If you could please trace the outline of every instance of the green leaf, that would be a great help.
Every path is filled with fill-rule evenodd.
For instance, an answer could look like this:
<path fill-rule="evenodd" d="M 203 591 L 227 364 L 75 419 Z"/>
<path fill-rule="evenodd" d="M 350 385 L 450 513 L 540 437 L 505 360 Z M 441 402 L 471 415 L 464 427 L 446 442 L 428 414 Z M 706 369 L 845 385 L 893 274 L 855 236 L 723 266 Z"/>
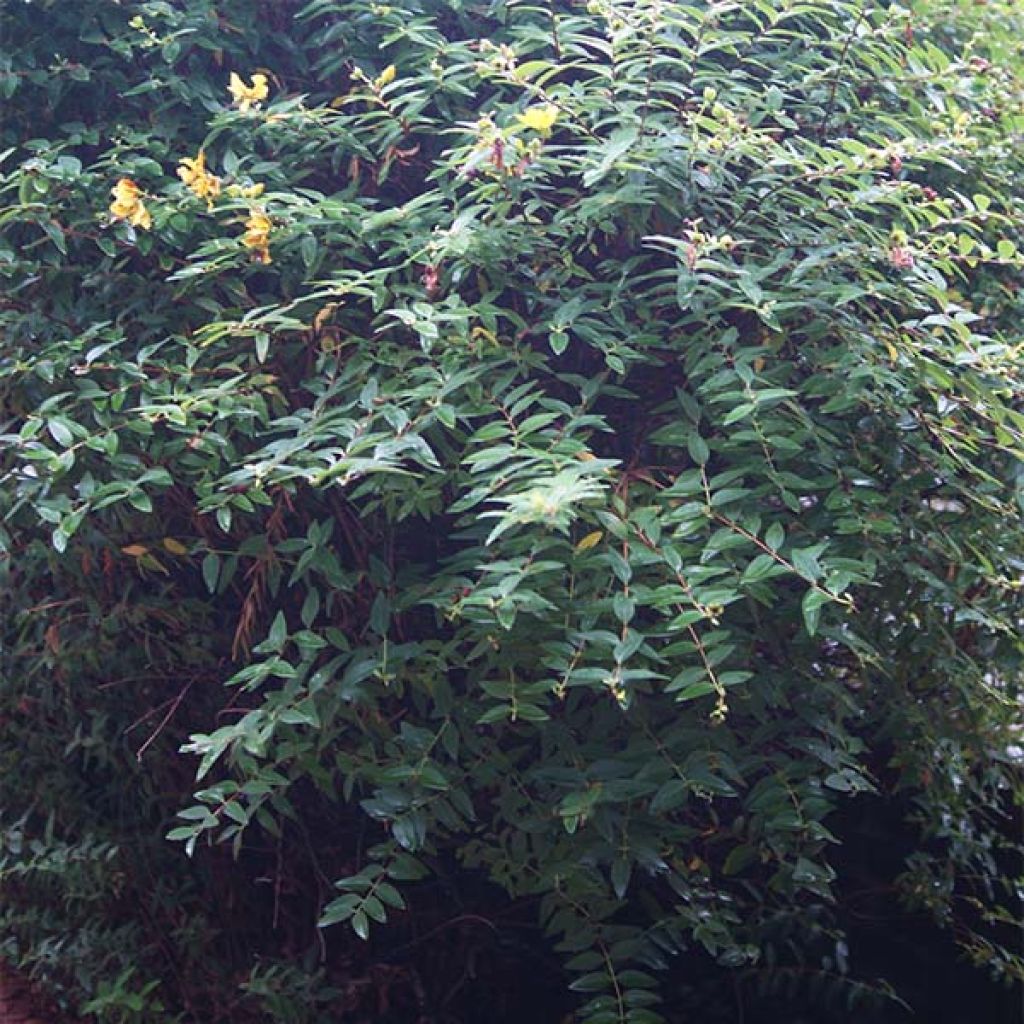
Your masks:
<path fill-rule="evenodd" d="M 56 443 L 62 447 L 66 448 L 71 446 L 74 441 L 74 435 L 65 422 L 59 419 L 51 419 L 47 421 L 47 428 L 50 434 Z"/>
<path fill-rule="evenodd" d="M 630 860 L 624 857 L 620 857 L 613 862 L 610 875 L 613 890 L 617 898 L 621 900 L 625 897 L 629 884 L 631 873 L 632 865 Z"/>
<path fill-rule="evenodd" d="M 744 402 L 731 409 L 725 416 L 722 421 L 722 426 L 730 426 L 746 418 L 756 409 L 756 402 Z"/>
<path fill-rule="evenodd" d="M 201 565 L 201 570 L 203 579 L 208 591 L 212 594 L 216 592 L 220 573 L 220 566 L 221 564 L 219 556 L 211 552 L 204 556 Z"/>
<path fill-rule="evenodd" d="M 790 553 L 789 557 L 792 563 L 801 576 L 810 581 L 816 581 L 824 574 L 818 559 L 821 547 L 800 549 L 794 548 Z"/>
<path fill-rule="evenodd" d="M 813 636 L 817 633 L 820 620 L 820 608 L 830 600 L 827 595 L 817 590 L 808 590 L 805 594 L 801 604 L 804 625 L 808 635 Z"/>
<path fill-rule="evenodd" d="M 689 797 L 689 785 L 682 779 L 671 779 L 660 787 L 651 802 L 650 809 L 652 814 L 665 813 L 683 805 Z"/>
<path fill-rule="evenodd" d="M 350 921 L 351 927 L 354 933 L 361 939 L 365 941 L 369 939 L 369 922 L 366 913 L 361 909 L 355 911 L 352 915 Z"/>
<path fill-rule="evenodd" d="M 695 432 L 691 432 L 688 441 L 688 450 L 695 463 L 702 466 L 706 464 L 710 456 L 710 451 L 706 442 Z"/>
<path fill-rule="evenodd" d="M 288 636 L 288 629 L 286 620 L 283 612 L 278 612 L 271 625 L 265 646 L 266 651 L 280 652 L 283 648 Z"/>
<path fill-rule="evenodd" d="M 550 348 L 555 355 L 562 355 L 568 346 L 568 333 L 564 330 L 552 330 L 548 336 Z"/>

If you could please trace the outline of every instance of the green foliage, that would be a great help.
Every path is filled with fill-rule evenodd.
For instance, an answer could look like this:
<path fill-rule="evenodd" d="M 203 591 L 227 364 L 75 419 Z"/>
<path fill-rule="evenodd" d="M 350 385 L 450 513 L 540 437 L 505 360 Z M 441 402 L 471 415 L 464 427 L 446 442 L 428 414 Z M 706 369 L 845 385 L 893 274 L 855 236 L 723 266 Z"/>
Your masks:
<path fill-rule="evenodd" d="M 539 906 L 540 923 L 562 954 L 585 1024 L 661 1021 L 658 974 L 678 955 L 700 950 L 731 969 L 769 970 L 769 986 L 821 972 L 852 1008 L 869 990 L 843 952 L 835 859 L 846 808 L 874 800 L 905 809 L 917 840 L 898 887 L 997 976 L 1021 977 L 1013 936 L 1019 867 L 1022 508 L 1022 83 L 1014 4 L 867 6 L 841 0 L 759 2 L 428 0 L 391 6 L 336 0 L 300 4 L 153 0 L 80 6 L 38 1 L 8 8 L 2 41 L 0 411 L 5 604 L 0 805 L 38 845 L 7 849 L 0 879 L 23 876 L 4 919 L 13 957 L 32 967 L 54 935 L 129 924 L 143 936 L 96 944 L 89 969 L 48 976 L 69 1002 L 107 1022 L 232 1014 L 214 979 L 252 969 L 260 942 L 220 936 L 266 932 L 255 911 L 235 910 L 273 876 L 273 931 L 283 902 L 296 923 L 283 954 L 368 939 L 414 913 L 428 880 L 452 862 Z M 44 919 L 40 857 L 61 879 L 92 867 L 99 849 L 112 851 L 93 892 L 120 884 L 121 904 Z M 277 1020 L 283 992 L 315 990 L 316 970 L 266 967 L 245 988 Z M 318 880 L 282 893 L 289 870 Z M 225 893 L 220 916 L 197 908 Z M 804 922 L 776 942 L 780 919 Z"/>

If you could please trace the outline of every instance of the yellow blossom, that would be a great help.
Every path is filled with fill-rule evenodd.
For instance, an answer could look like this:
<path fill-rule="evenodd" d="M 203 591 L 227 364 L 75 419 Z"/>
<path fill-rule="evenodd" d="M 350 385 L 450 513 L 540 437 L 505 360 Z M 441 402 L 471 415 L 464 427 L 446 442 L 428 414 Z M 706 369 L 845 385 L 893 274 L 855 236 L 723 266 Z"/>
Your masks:
<path fill-rule="evenodd" d="M 376 79 L 374 84 L 378 89 L 390 83 L 395 79 L 397 72 L 396 66 L 392 64 L 386 67 Z"/>
<path fill-rule="evenodd" d="M 237 73 L 231 72 L 228 89 L 240 111 L 245 112 L 267 98 L 269 93 L 267 75 L 260 73 L 252 74 L 252 85 L 248 86 Z"/>
<path fill-rule="evenodd" d="M 242 238 L 243 245 L 252 252 L 254 258 L 257 262 L 268 264 L 272 263 L 269 251 L 269 236 L 271 228 L 271 221 L 262 208 L 253 208 L 245 224 L 246 231 Z"/>
<path fill-rule="evenodd" d="M 110 215 L 116 220 L 126 220 L 134 227 L 140 227 L 147 230 L 151 228 L 152 219 L 141 197 L 142 193 L 138 185 L 129 178 L 121 178 L 110 192 L 115 199 L 109 206 Z"/>
<path fill-rule="evenodd" d="M 206 199 L 208 208 L 212 208 L 214 199 L 221 193 L 221 183 L 219 177 L 207 171 L 205 167 L 205 155 L 201 150 L 195 159 L 184 158 L 177 169 L 177 173 L 183 182 L 197 197 Z"/>
<path fill-rule="evenodd" d="M 559 114 L 558 108 L 551 104 L 529 108 L 518 116 L 520 123 L 525 127 L 536 131 L 545 136 L 550 134 Z"/>

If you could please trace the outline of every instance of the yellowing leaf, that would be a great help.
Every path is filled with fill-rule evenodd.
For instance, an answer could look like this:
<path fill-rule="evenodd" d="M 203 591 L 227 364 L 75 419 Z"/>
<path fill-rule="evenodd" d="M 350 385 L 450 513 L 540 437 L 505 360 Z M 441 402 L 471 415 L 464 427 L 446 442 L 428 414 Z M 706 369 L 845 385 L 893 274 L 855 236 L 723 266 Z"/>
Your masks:
<path fill-rule="evenodd" d="M 338 307 L 339 303 L 328 303 L 317 312 L 312 321 L 312 326 L 315 331 L 321 331 L 336 311 Z"/>
<path fill-rule="evenodd" d="M 471 338 L 474 340 L 481 338 L 490 343 L 496 345 L 500 344 L 495 334 L 482 326 L 478 325 L 473 328 L 471 332 Z"/>
<path fill-rule="evenodd" d="M 597 530 L 586 535 L 576 544 L 574 550 L 578 553 L 588 550 L 599 544 L 603 537 L 603 531 Z"/>
<path fill-rule="evenodd" d="M 121 548 L 122 552 L 132 557 L 139 558 L 148 553 L 148 549 L 146 546 L 139 544 L 130 544 Z"/>
<path fill-rule="evenodd" d="M 180 556 L 188 553 L 187 547 L 177 540 L 170 537 L 165 537 L 162 541 L 162 545 L 169 553 Z"/>

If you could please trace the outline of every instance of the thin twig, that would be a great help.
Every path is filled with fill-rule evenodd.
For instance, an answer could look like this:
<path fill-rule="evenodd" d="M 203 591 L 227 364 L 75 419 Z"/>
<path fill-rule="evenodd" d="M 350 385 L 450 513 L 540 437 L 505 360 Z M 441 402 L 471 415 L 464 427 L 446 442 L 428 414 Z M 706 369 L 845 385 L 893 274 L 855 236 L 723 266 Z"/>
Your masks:
<path fill-rule="evenodd" d="M 821 125 L 818 132 L 819 138 L 825 138 L 829 121 L 834 111 L 837 95 L 837 90 L 843 68 L 853 40 L 860 26 L 866 17 L 870 8 L 869 4 L 865 2 L 846 39 L 832 80 L 828 103 Z"/>
<path fill-rule="evenodd" d="M 137 761 L 141 762 L 143 755 L 164 729 L 180 705 L 186 695 L 191 688 L 195 680 L 193 679 L 187 683 L 174 700 L 171 706 L 160 722 L 157 727 L 138 750 L 136 754 Z"/>

